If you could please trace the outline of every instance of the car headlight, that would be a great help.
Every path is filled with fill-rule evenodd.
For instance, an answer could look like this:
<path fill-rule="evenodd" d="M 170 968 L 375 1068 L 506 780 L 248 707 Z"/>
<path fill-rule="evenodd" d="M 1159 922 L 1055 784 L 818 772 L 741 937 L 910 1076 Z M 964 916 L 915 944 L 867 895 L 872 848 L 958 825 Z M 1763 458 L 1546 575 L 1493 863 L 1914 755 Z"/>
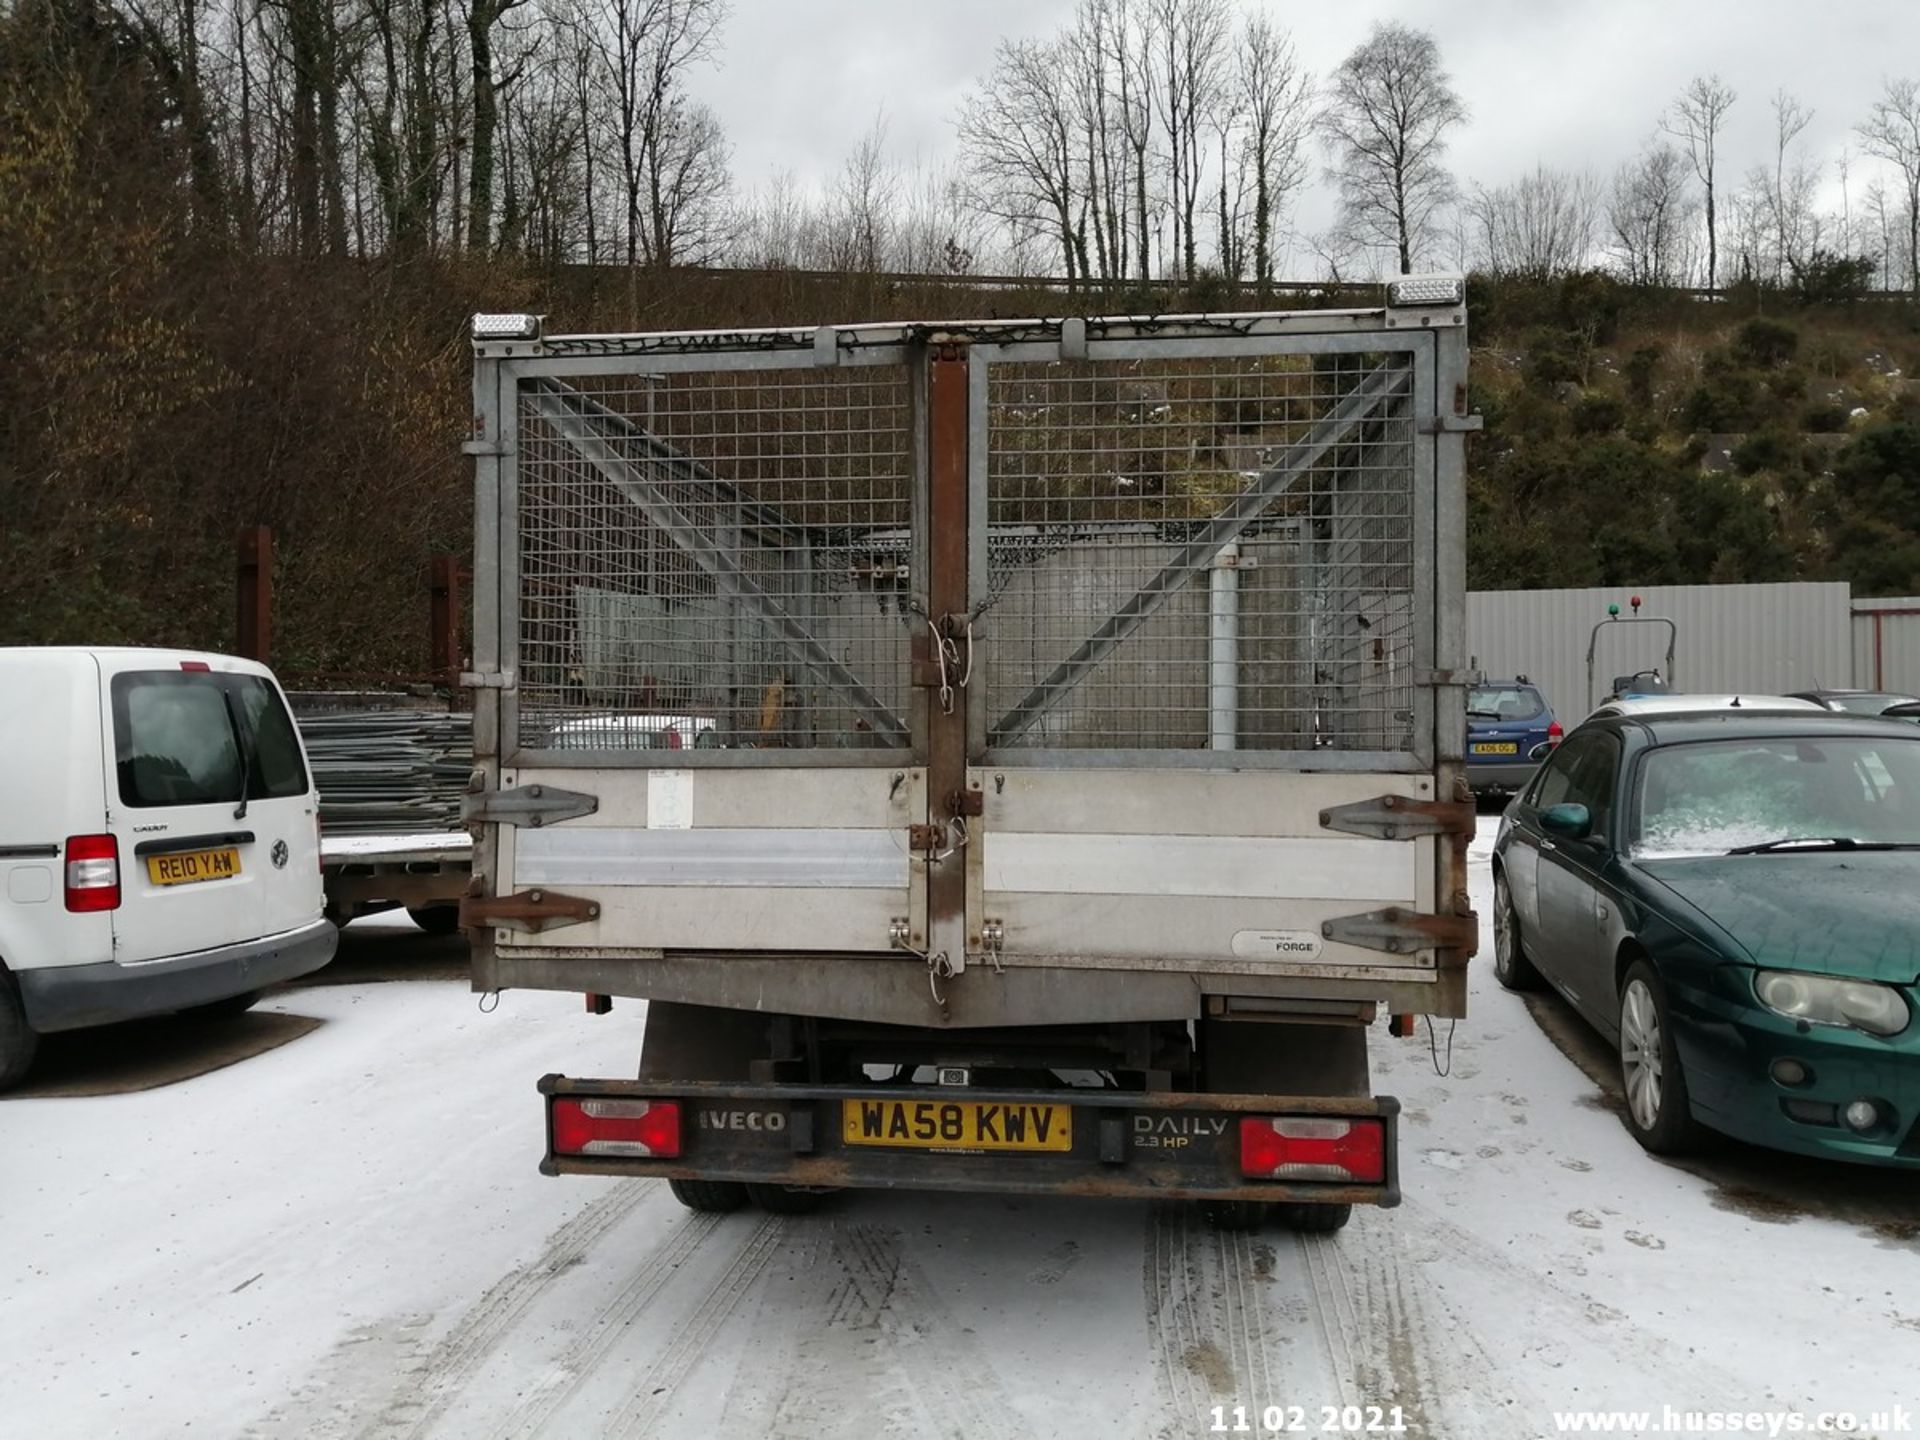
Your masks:
<path fill-rule="evenodd" d="M 1779 1015 L 1816 1024 L 1849 1027 L 1882 1036 L 1892 1036 L 1905 1030 L 1912 1018 L 1906 1001 L 1895 988 L 1873 982 L 1801 972 L 1761 970 L 1756 973 L 1755 991 L 1762 1004 Z"/>

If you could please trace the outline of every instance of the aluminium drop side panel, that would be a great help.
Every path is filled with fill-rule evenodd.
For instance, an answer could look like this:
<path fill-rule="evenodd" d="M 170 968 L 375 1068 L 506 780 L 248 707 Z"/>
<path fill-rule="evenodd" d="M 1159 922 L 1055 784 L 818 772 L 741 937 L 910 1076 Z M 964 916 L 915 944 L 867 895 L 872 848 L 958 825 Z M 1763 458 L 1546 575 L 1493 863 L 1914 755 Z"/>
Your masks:
<path fill-rule="evenodd" d="M 1375 839 L 1321 827 L 1322 810 L 1391 795 L 1422 801 L 1454 798 L 1435 775 L 1441 754 L 1459 755 L 1425 678 L 1453 643 L 1435 619 L 1460 582 L 1435 460 L 1436 334 L 1384 330 L 1232 341 L 1090 342 L 1080 363 L 1032 342 L 975 348 L 974 563 L 980 678 L 969 696 L 977 745 L 969 782 L 984 807 L 968 857 L 972 927 L 1001 966 L 1184 972 L 1211 990 L 1238 977 L 1390 984 L 1399 1007 L 1456 1011 L 1462 988 L 1430 948 L 1391 953 L 1328 936 L 1326 925 L 1391 907 L 1431 914 L 1452 909 L 1443 838 Z M 1241 546 L 1237 748 L 1209 748 L 1208 557 L 1220 538 Z M 1242 528 L 1213 496 L 1237 484 L 1267 496 Z M 1184 530 L 1128 492 L 1189 493 Z"/>

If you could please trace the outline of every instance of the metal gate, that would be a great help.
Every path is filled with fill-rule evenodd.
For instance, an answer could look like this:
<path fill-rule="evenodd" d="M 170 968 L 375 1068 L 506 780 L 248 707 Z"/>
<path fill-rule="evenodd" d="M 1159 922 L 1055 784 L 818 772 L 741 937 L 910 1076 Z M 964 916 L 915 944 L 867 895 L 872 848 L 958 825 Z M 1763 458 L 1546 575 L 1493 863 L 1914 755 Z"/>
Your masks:
<path fill-rule="evenodd" d="M 475 681 L 499 700 L 482 706 L 480 753 L 494 754 L 501 942 L 674 951 L 917 955 L 946 977 L 974 962 L 1399 974 L 1436 962 L 1417 930 L 1385 942 L 1401 906 L 1430 915 L 1447 900 L 1435 827 L 1385 826 L 1365 806 L 1441 803 L 1436 767 L 1457 761 L 1463 534 L 1457 430 L 1465 428 L 1465 319 L 1457 304 L 1428 310 L 547 338 L 509 316 L 475 338 L 479 540 Z M 549 918 L 553 895 L 571 896 L 581 913 Z"/>

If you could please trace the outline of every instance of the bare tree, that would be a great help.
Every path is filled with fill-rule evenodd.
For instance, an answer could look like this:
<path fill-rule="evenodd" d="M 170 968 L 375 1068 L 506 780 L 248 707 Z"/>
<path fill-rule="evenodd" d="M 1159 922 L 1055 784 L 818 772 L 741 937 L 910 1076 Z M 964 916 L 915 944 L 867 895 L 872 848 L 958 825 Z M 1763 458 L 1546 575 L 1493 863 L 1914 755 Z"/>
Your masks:
<path fill-rule="evenodd" d="M 1144 287 L 1151 278 L 1151 238 L 1153 226 L 1149 182 L 1155 100 L 1151 30 L 1142 7 L 1144 0 L 1114 0 L 1110 33 L 1117 84 L 1117 115 L 1127 159 L 1138 280 Z"/>
<path fill-rule="evenodd" d="M 1870 109 L 1868 117 L 1856 130 L 1867 152 L 1894 165 L 1898 171 L 1905 194 L 1906 252 L 1911 289 L 1920 295 L 1920 83 L 1912 79 L 1890 79 L 1883 82 L 1883 92 Z"/>
<path fill-rule="evenodd" d="M 1455 196 L 1454 181 L 1443 165 L 1447 132 L 1467 118 L 1467 111 L 1442 69 L 1438 46 L 1429 34 L 1396 23 L 1376 24 L 1369 39 L 1346 58 L 1331 78 L 1318 124 L 1335 162 L 1326 173 L 1339 189 L 1342 227 L 1356 246 L 1393 249 L 1402 272 L 1410 271 L 1427 242 L 1437 213 Z"/>
<path fill-rule="evenodd" d="M 1552 171 L 1542 166 L 1513 184 L 1490 190 L 1476 185 L 1463 204 L 1467 233 L 1465 247 L 1477 267 L 1493 274 L 1541 281 L 1563 275 L 1590 263 L 1601 206 L 1601 185 L 1591 173 Z"/>
<path fill-rule="evenodd" d="M 1757 197 L 1768 223 L 1772 280 L 1779 285 L 1790 270 L 1797 270 L 1817 233 L 1811 211 L 1818 177 L 1799 156 L 1789 168 L 1794 143 L 1810 123 L 1814 115 L 1782 87 L 1770 99 L 1775 121 L 1774 160 L 1771 169 L 1756 168 L 1749 176 L 1749 188 Z"/>
<path fill-rule="evenodd" d="M 1152 27 L 1157 47 L 1158 113 L 1166 138 L 1174 224 L 1173 250 L 1184 262 L 1184 275 L 1191 281 L 1198 265 L 1195 221 L 1204 163 L 1202 126 L 1220 91 L 1230 29 L 1229 0 L 1153 0 Z"/>
<path fill-rule="evenodd" d="M 963 105 L 956 129 L 979 203 L 1019 234 L 1045 234 L 1059 246 L 1069 284 L 1080 281 L 1075 219 L 1076 182 L 1071 59 L 1063 42 L 1001 41 L 992 71 Z"/>
<path fill-rule="evenodd" d="M 1664 285 L 1676 283 L 1684 273 L 1686 228 L 1691 219 L 1686 160 L 1670 145 L 1655 142 L 1615 174 L 1607 204 L 1607 222 L 1615 255 L 1629 284 Z"/>
<path fill-rule="evenodd" d="M 1299 64 L 1290 38 L 1258 11 L 1247 18 L 1237 56 L 1236 97 L 1246 116 L 1246 158 L 1254 186 L 1253 209 L 1252 274 L 1262 288 L 1274 281 L 1273 240 L 1276 223 L 1290 199 L 1305 183 L 1308 168 L 1307 142 L 1311 129 L 1312 79 Z"/>
<path fill-rule="evenodd" d="M 498 84 L 493 65 L 493 47 L 496 28 L 510 12 L 524 4 L 527 0 L 468 0 L 467 23 L 472 89 L 472 130 L 469 163 L 467 248 L 473 251 L 484 251 L 490 247 L 493 218 L 494 144 L 499 121 Z"/>
<path fill-rule="evenodd" d="M 1716 174 L 1719 140 L 1727 114 L 1738 95 L 1716 75 L 1694 78 L 1661 122 L 1667 133 L 1685 144 L 1694 173 L 1703 188 L 1708 252 L 1707 281 L 1709 289 L 1718 288 L 1717 179 Z"/>

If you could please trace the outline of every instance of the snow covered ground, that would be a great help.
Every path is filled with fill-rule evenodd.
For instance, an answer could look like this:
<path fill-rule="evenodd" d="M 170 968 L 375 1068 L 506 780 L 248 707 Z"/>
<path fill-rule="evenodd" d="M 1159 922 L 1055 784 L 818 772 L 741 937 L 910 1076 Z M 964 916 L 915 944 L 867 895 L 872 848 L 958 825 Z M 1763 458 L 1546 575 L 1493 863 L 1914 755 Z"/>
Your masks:
<path fill-rule="evenodd" d="M 1216 1406 L 1243 1406 L 1257 1436 L 1266 1406 L 1297 1407 L 1314 1435 L 1323 1405 L 1403 1406 L 1411 1434 L 1452 1439 L 1554 1435 L 1559 1410 L 1871 1411 L 1920 1400 L 1920 1182 L 1738 1152 L 1683 1170 L 1637 1149 L 1599 1088 L 1487 969 L 1488 936 L 1443 1079 L 1426 1040 L 1376 1039 L 1377 1089 L 1402 1097 L 1404 1206 L 1360 1214 L 1337 1238 L 1212 1235 L 1179 1207 L 908 1195 L 846 1195 L 812 1218 L 689 1215 L 656 1183 L 541 1178 L 538 1074 L 627 1074 L 637 1058 L 640 1006 L 587 1018 L 576 997 L 511 994 L 488 1016 L 458 980 L 355 981 L 283 992 L 263 1008 L 320 1021 L 316 1028 L 231 1067 L 142 1093 L 0 1102 L 0 1435 L 25 1437 L 832 1436 L 1205 1436 Z M 1474 850 L 1476 902 L 1487 913 L 1489 819 Z"/>

